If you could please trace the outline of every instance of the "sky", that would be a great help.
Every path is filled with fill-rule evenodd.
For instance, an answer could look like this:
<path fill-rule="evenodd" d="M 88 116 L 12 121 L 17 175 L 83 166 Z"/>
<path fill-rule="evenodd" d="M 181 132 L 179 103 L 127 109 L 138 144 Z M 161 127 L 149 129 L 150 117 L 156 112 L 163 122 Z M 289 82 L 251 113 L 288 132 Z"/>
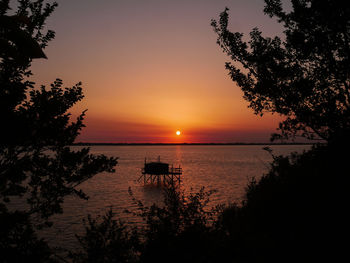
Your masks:
<path fill-rule="evenodd" d="M 32 69 L 34 81 L 39 85 L 48 85 L 57 78 L 62 79 L 67 88 L 82 80 L 85 98 L 71 110 L 74 116 L 87 109 L 84 128 L 76 141 L 81 142 L 142 143 L 187 143 L 268 142 L 271 133 L 275 132 L 281 117 L 274 115 L 256 116 L 243 98 L 243 94 L 239 87 L 231 80 L 225 68 L 225 62 L 229 60 L 216 43 L 216 35 L 210 25 L 211 19 L 218 19 L 220 14 L 226 7 L 230 8 L 229 29 L 247 34 L 256 26 L 263 31 L 263 36 L 273 36 L 281 34 L 282 28 L 276 21 L 263 14 L 263 0 L 73 0 L 58 0 L 58 7 L 48 20 L 47 27 L 56 32 L 56 37 L 45 50 L 48 60 L 35 60 Z M 176 135 L 177 130 L 181 131 L 181 135 Z"/>

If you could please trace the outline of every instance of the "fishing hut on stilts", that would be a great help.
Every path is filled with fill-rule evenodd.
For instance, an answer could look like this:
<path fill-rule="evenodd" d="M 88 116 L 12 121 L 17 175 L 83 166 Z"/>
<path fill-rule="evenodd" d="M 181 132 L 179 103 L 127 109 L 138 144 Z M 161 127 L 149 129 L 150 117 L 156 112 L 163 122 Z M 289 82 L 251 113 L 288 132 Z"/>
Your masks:
<path fill-rule="evenodd" d="M 145 161 L 144 166 L 142 169 L 142 174 L 138 180 L 139 181 L 143 180 L 144 184 L 150 183 L 153 184 L 171 184 L 175 182 L 181 182 L 182 169 L 181 166 L 177 167 L 173 167 L 173 165 L 170 167 L 168 163 L 164 163 L 160 161 L 160 156 L 158 156 L 158 158 L 157 162 L 147 162 L 145 157 Z"/>

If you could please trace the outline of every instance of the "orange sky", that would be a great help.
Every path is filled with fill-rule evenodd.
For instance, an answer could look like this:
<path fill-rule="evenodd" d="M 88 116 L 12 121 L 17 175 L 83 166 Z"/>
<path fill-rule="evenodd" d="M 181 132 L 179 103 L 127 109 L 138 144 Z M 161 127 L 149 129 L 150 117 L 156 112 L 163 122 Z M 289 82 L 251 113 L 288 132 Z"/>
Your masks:
<path fill-rule="evenodd" d="M 248 103 L 242 98 L 242 92 L 229 78 L 224 67 L 227 58 L 216 43 L 216 36 L 210 25 L 210 20 L 218 17 L 220 12 L 227 6 L 231 9 L 230 29 L 234 31 L 248 32 L 256 25 L 268 35 L 279 34 L 281 29 L 277 23 L 262 14 L 263 2 L 256 0 L 247 1 L 209 0 L 124 0 L 117 1 L 107 0 L 98 1 L 76 0 L 74 1 L 59 1 L 59 6 L 54 14 L 49 18 L 48 27 L 56 31 L 56 37 L 45 51 L 49 59 L 35 61 L 33 66 L 34 80 L 39 84 L 48 84 L 58 76 L 68 86 L 82 80 L 85 99 L 73 109 L 73 114 L 87 109 L 86 126 L 77 141 L 92 142 L 236 142 L 268 142 L 270 133 L 274 132 L 278 124 L 278 116 L 257 117 L 247 107 Z M 175 135 L 176 130 L 182 130 L 180 137 Z"/>

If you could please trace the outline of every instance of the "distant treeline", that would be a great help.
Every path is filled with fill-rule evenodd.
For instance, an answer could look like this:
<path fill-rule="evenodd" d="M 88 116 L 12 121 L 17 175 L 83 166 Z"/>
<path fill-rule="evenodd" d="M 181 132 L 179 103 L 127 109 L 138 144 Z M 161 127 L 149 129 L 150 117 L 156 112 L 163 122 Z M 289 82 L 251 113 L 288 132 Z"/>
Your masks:
<path fill-rule="evenodd" d="M 164 146 L 173 145 L 224 145 L 310 145 L 314 144 L 310 142 L 306 143 L 302 143 L 298 142 L 298 143 L 294 142 L 282 143 L 243 143 L 239 142 L 235 143 L 98 143 L 92 142 L 94 143 L 81 142 L 77 142 L 79 143 L 74 143 L 71 145 L 76 146 L 151 146 L 166 145 Z"/>

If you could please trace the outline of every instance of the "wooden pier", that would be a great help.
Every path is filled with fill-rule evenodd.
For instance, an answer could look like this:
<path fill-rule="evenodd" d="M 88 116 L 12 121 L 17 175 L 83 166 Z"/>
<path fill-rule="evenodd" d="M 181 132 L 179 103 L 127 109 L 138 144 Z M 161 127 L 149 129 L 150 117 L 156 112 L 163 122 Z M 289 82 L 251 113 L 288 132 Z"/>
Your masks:
<path fill-rule="evenodd" d="M 148 183 L 161 185 L 159 184 L 171 184 L 175 182 L 181 182 L 182 169 L 179 165 L 179 167 L 173 167 L 173 165 L 170 167 L 168 163 L 166 163 L 160 162 L 160 157 L 158 157 L 158 161 L 156 162 L 151 162 L 147 163 L 146 158 L 145 161 L 144 166 L 142 169 L 142 174 L 137 181 L 141 181 L 143 179 L 144 184 L 148 184 Z"/>

